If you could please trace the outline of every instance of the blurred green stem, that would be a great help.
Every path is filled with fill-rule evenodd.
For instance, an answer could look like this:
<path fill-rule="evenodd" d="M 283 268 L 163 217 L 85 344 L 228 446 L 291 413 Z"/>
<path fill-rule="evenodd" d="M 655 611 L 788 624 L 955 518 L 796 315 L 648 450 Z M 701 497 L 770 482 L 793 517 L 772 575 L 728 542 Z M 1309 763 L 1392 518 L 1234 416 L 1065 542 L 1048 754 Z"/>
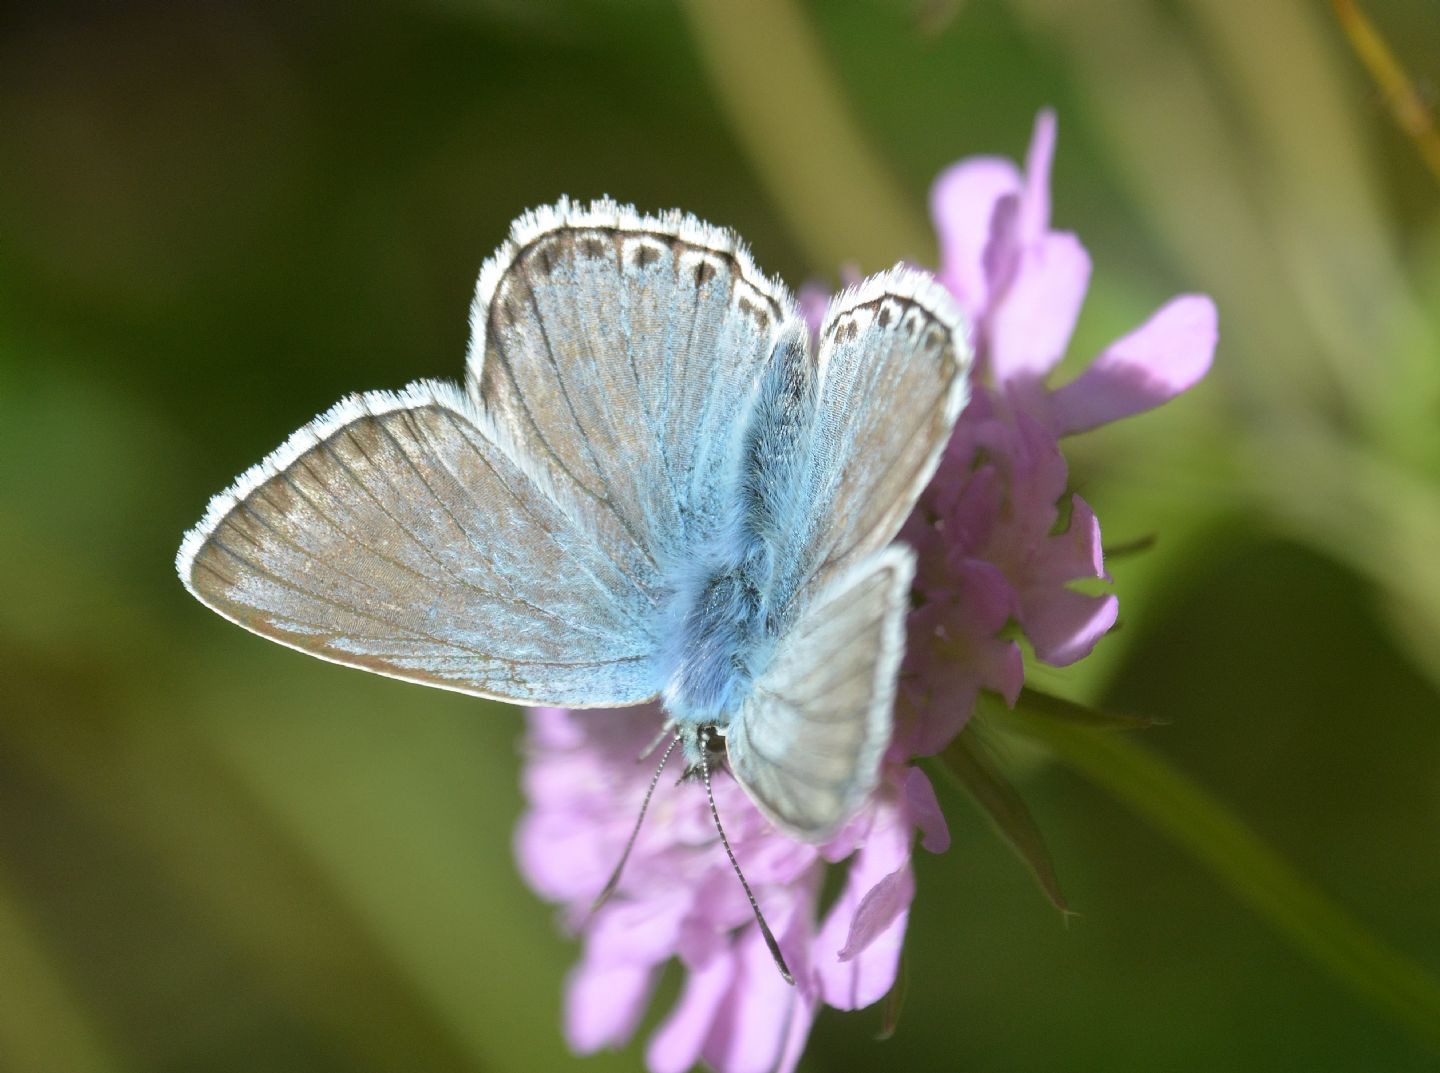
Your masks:
<path fill-rule="evenodd" d="M 1346 911 L 1326 897 L 1206 790 L 1129 736 L 1045 714 L 1044 700 L 1026 691 L 1014 711 L 986 713 L 992 728 L 1011 732 L 1042 747 L 1134 811 L 1189 852 L 1234 893 L 1294 944 L 1357 994 L 1405 1024 L 1430 1045 L 1440 1050 L 1440 983 L 1423 968 L 1372 935 Z"/>
<path fill-rule="evenodd" d="M 681 0 L 718 99 L 769 194 L 816 269 L 830 274 L 849 262 L 868 270 L 887 267 L 902 257 L 933 264 L 935 243 L 927 223 L 912 209 L 912 201 L 881 159 L 870 152 L 865 138 L 845 104 L 841 86 L 804 14 L 792 0 Z"/>
<path fill-rule="evenodd" d="M 14 1073 L 40 1073 L 62 1069 L 69 1073 L 106 1073 L 120 1068 L 97 1033 L 97 1025 L 71 993 L 51 952 L 47 950 L 27 914 L 5 882 L 0 882 L 0 963 L 3 967 L 5 998 L 0 1004 L 0 1066 Z"/>

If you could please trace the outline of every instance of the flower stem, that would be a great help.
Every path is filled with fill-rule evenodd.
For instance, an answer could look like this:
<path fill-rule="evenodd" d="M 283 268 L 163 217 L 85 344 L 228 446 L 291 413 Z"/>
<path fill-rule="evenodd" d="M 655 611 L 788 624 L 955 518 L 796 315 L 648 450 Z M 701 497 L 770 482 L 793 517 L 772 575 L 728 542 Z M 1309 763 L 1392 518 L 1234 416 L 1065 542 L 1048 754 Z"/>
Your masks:
<path fill-rule="evenodd" d="M 1210 793 L 1146 747 L 1123 734 L 1045 715 L 1046 699 L 1024 693 L 1014 711 L 993 714 L 987 722 L 1036 743 L 1130 808 L 1189 852 L 1236 895 L 1300 949 L 1357 994 L 1405 1024 L 1426 1043 L 1440 1051 L 1440 982 L 1416 962 L 1375 936 L 1343 908 L 1329 899 Z"/>

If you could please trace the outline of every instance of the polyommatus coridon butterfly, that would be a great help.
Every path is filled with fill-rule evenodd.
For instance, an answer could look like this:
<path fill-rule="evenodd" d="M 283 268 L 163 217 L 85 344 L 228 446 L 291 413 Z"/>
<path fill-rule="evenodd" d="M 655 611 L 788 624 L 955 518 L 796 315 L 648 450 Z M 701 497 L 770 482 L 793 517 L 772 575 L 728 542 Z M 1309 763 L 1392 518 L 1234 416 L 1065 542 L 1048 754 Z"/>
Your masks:
<path fill-rule="evenodd" d="M 348 396 L 217 495 L 181 545 L 176 566 L 187 588 L 204 603 L 244 628 L 315 656 L 398 678 L 519 704 L 606 708 L 660 699 L 693 768 L 722 740 L 731 771 L 766 817 L 792 836 L 820 841 L 838 829 L 874 786 L 889 735 L 914 556 L 892 541 L 931 474 L 966 398 L 967 345 L 954 302 L 928 275 L 899 266 L 845 291 L 832 301 L 814 340 L 789 291 L 760 272 L 737 236 L 677 212 L 646 217 L 608 200 L 581 206 L 565 201 L 523 215 L 479 276 L 464 387 L 425 380 L 398 391 Z"/>

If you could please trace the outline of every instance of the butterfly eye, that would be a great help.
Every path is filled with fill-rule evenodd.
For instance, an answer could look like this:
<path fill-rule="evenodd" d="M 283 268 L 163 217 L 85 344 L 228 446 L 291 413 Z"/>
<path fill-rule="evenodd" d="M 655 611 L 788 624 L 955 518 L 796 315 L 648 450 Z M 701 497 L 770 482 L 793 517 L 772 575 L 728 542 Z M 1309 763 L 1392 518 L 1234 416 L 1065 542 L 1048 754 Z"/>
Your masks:
<path fill-rule="evenodd" d="M 707 761 L 712 764 L 724 763 L 726 752 L 725 735 L 721 728 L 714 726 L 706 726 L 701 733 L 701 742 L 706 754 Z"/>

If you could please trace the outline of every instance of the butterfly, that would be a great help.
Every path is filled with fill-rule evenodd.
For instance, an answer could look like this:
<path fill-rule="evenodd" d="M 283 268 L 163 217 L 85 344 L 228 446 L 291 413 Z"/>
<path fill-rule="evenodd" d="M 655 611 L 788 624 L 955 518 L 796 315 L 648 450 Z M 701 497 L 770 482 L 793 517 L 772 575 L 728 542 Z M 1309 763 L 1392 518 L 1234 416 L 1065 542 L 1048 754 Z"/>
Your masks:
<path fill-rule="evenodd" d="M 838 295 L 814 338 L 790 292 L 758 269 L 738 236 L 676 211 L 647 216 L 606 199 L 583 206 L 567 200 L 523 214 L 478 278 L 464 386 L 432 381 L 345 397 L 217 495 L 178 549 L 177 572 L 203 604 L 250 631 L 317 657 L 396 678 L 517 704 L 575 708 L 628 706 L 659 699 L 692 768 L 722 746 L 730 771 L 765 816 L 790 836 L 817 842 L 836 832 L 875 788 L 890 732 L 915 557 L 893 540 L 931 475 L 966 399 L 970 355 L 959 311 L 928 274 L 898 266 Z"/>

